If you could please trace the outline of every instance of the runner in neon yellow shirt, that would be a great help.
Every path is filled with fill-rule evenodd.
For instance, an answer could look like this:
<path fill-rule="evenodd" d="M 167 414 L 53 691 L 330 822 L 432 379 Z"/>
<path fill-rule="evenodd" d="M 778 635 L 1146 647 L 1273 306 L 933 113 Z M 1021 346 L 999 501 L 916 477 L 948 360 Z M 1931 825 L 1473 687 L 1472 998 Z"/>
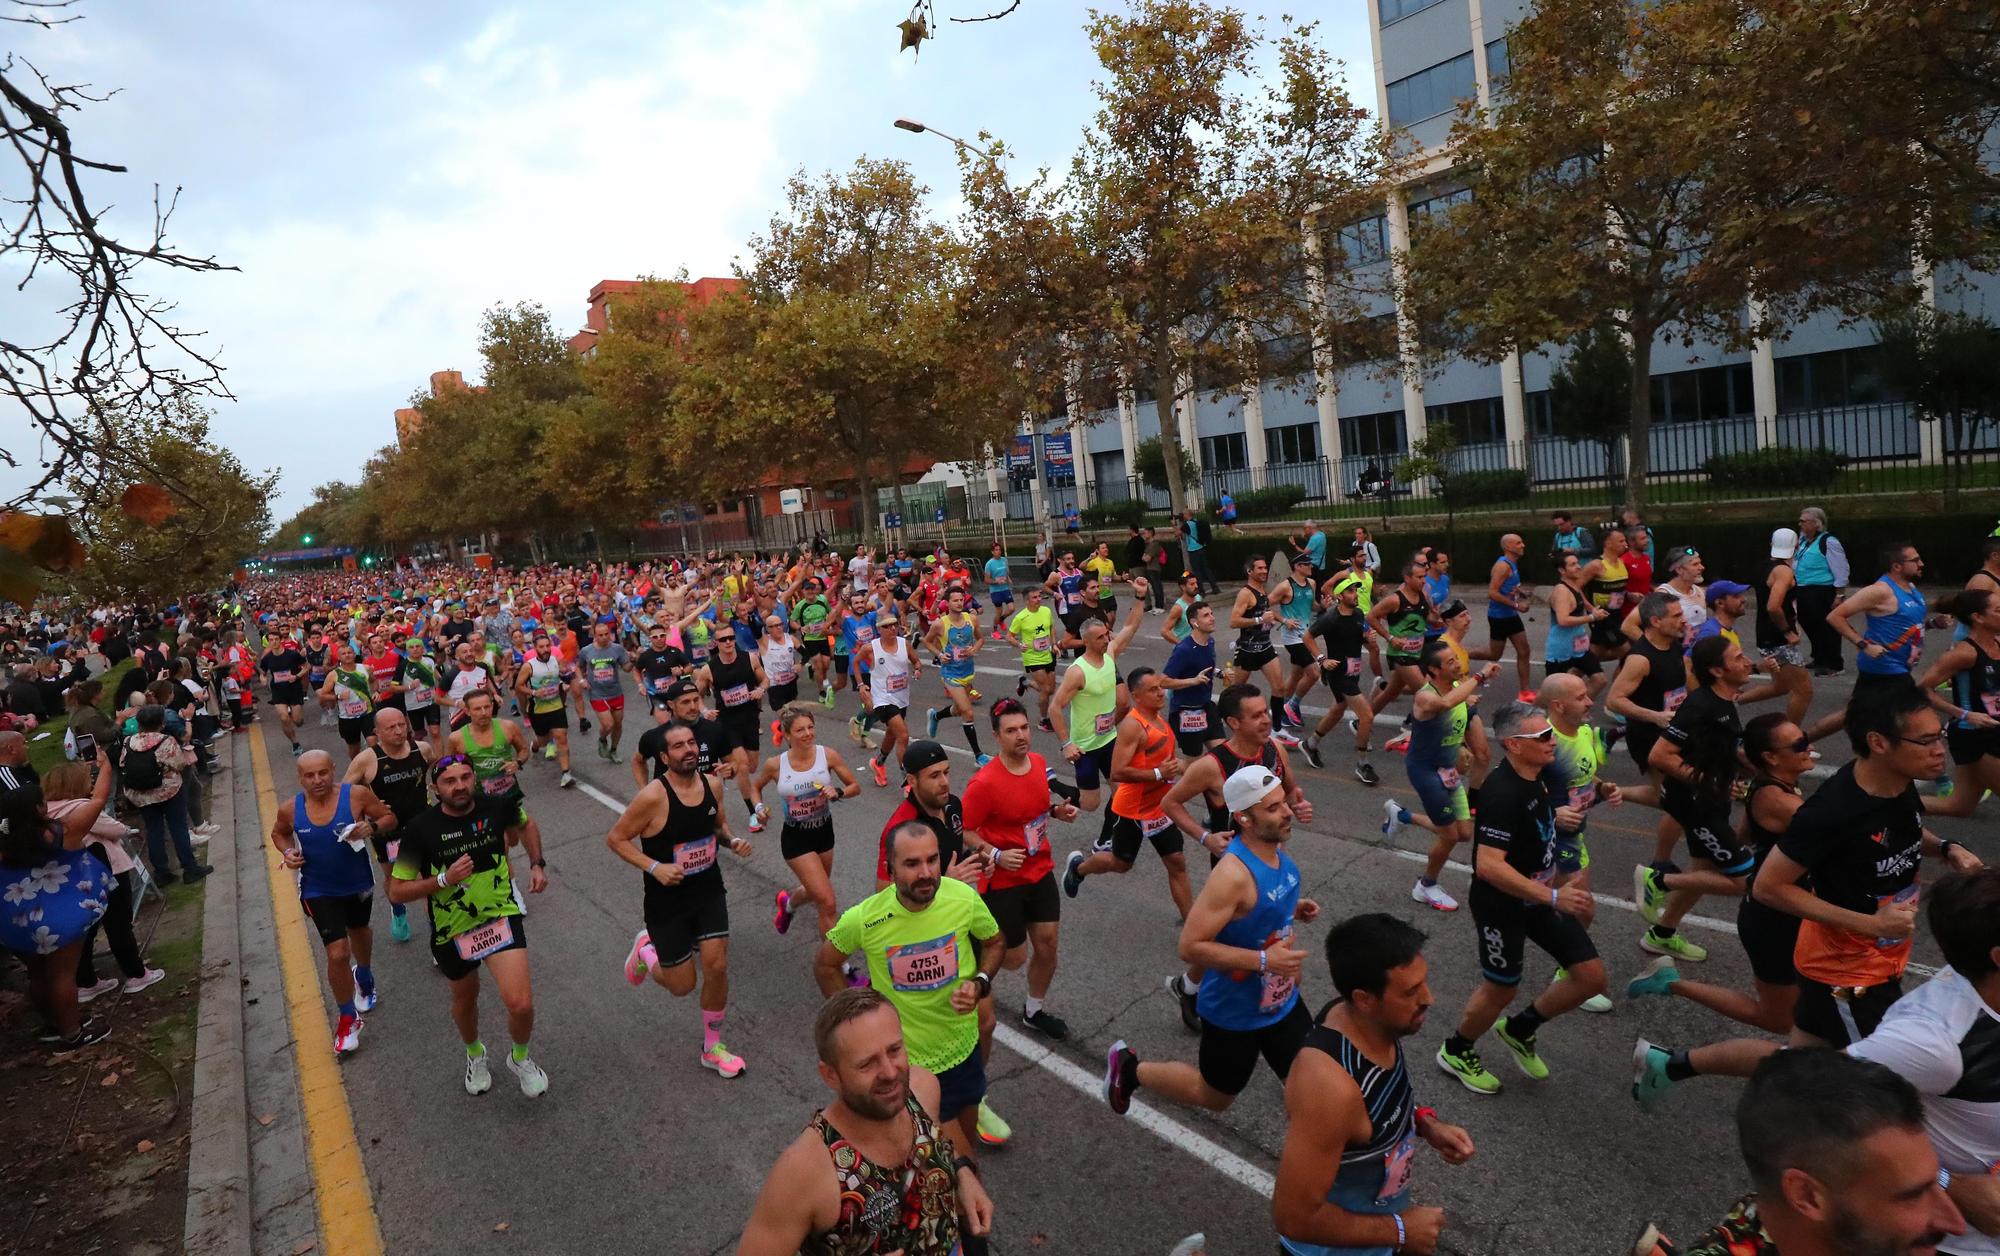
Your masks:
<path fill-rule="evenodd" d="M 1031 683 L 1037 692 L 1043 731 L 1053 731 L 1049 719 L 1049 705 L 1055 690 L 1054 654 L 1054 614 L 1043 602 L 1043 588 L 1032 584 L 1026 591 L 1026 606 L 1008 619 L 1006 631 L 1020 649 L 1024 674 L 1017 684 L 1017 696 L 1021 696 Z"/>

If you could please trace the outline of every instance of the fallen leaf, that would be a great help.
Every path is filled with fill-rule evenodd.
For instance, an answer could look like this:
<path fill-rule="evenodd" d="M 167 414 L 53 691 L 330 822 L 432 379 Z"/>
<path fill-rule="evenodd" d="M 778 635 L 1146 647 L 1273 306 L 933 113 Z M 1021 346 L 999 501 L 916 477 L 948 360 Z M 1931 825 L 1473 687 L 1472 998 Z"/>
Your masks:
<path fill-rule="evenodd" d="M 156 527 L 179 511 L 179 504 L 167 490 L 157 484 L 136 483 L 126 489 L 120 499 L 121 508 L 129 515 L 140 522 Z"/>
<path fill-rule="evenodd" d="M 119 1079 L 119 1074 L 115 1072 L 109 1072 L 102 1080 L 100 1084 L 104 1087 L 108 1087 L 115 1086 Z"/>
<path fill-rule="evenodd" d="M 300 1241 L 292 1250 L 292 1256 L 303 1256 L 303 1254 L 313 1249 L 316 1245 L 316 1239 L 306 1239 Z"/>
<path fill-rule="evenodd" d="M 503 1221 L 496 1224 L 493 1228 L 495 1233 L 503 1233 L 508 1231 L 510 1227 L 510 1222 Z"/>
<path fill-rule="evenodd" d="M 147 1153 L 155 1149 L 155 1144 L 150 1140 L 146 1139 L 142 1139 L 136 1144 L 135 1151 L 141 1154 Z"/>
<path fill-rule="evenodd" d="M 268 1126 L 275 1120 L 275 1114 L 262 1114 L 257 1117 L 260 1126 Z"/>

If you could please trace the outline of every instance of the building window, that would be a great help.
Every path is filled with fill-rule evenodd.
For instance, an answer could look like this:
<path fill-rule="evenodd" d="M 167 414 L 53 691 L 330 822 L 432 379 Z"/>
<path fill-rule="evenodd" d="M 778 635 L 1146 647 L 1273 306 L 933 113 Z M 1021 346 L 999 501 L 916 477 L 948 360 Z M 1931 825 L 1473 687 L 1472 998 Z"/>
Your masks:
<path fill-rule="evenodd" d="M 1345 265 L 1351 268 L 1369 265 L 1384 260 L 1387 255 L 1387 225 L 1385 216 L 1377 215 L 1340 228 L 1336 235 L 1336 243 L 1343 255 Z"/>
<path fill-rule="evenodd" d="M 1476 77 L 1472 53 L 1467 52 L 1389 84 L 1387 90 L 1389 122 L 1395 126 L 1406 126 L 1452 111 L 1458 102 L 1476 97 Z"/>
<path fill-rule="evenodd" d="M 1348 457 L 1398 457 L 1404 453 L 1404 414 L 1399 410 L 1358 416 L 1341 416 L 1340 422 L 1343 456 Z"/>
<path fill-rule="evenodd" d="M 1093 478 L 1101 487 L 1115 484 L 1123 486 L 1127 476 L 1123 451 L 1119 450 L 1092 453 L 1093 471 Z"/>
<path fill-rule="evenodd" d="M 1751 366 L 1747 362 L 1728 365 L 1709 367 L 1654 376 L 1651 383 L 1654 421 L 1676 423 L 1723 420 L 1752 417 L 1755 413 Z"/>
<path fill-rule="evenodd" d="M 1380 0 L 1380 23 L 1385 26 L 1443 2 L 1443 0 Z"/>
<path fill-rule="evenodd" d="M 1505 425 L 1501 398 L 1493 398 L 1426 406 L 1426 422 L 1429 427 L 1447 426 L 1456 433 L 1460 446 L 1495 443 L 1504 439 Z"/>
<path fill-rule="evenodd" d="M 1265 430 L 1265 462 L 1275 464 L 1295 464 L 1316 461 L 1319 456 L 1317 423 L 1304 423 L 1270 428 Z"/>
<path fill-rule="evenodd" d="M 1485 44 L 1485 56 L 1489 85 L 1503 83 L 1511 74 L 1511 64 L 1508 41 L 1505 37 Z"/>
<path fill-rule="evenodd" d="M 1473 194 L 1469 188 L 1460 188 L 1411 202 L 1408 207 L 1409 220 L 1413 231 L 1423 222 L 1434 215 L 1446 213 L 1453 207 L 1471 200 Z"/>
<path fill-rule="evenodd" d="M 1524 396 L 1525 426 L 1530 437 L 1551 437 L 1556 435 L 1550 390 L 1541 390 L 1528 393 Z"/>
<path fill-rule="evenodd" d="M 1780 412 L 1898 402 L 1904 398 L 1883 382 L 1880 346 L 1866 346 L 1815 354 L 1781 358 L 1776 361 Z"/>
<path fill-rule="evenodd" d="M 1201 452 L 1200 457 L 1204 469 L 1216 471 L 1243 470 L 1248 466 L 1246 441 L 1243 433 L 1237 432 L 1201 438 L 1199 443 Z"/>

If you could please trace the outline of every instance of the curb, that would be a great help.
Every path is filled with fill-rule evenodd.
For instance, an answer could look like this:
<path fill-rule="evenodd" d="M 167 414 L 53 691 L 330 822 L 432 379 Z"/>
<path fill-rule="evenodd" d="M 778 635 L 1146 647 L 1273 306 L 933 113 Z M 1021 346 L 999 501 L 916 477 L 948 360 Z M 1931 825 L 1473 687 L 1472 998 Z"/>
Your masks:
<path fill-rule="evenodd" d="M 208 850 L 215 871 L 207 880 L 203 911 L 203 945 L 190 1132 L 187 1206 L 184 1223 L 185 1251 L 200 1256 L 252 1256 L 248 1121 L 236 854 L 235 773 L 249 770 L 234 748 L 242 736 L 230 735 L 230 789 L 216 791 L 210 814 L 220 830 Z"/>

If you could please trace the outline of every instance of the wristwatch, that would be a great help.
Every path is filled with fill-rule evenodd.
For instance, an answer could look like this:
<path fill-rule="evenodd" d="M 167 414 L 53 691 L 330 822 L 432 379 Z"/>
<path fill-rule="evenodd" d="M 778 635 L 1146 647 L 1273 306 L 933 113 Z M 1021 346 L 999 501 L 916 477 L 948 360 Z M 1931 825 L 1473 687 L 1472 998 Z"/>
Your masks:
<path fill-rule="evenodd" d="M 532 859 L 530 863 L 531 868 L 540 869 L 546 868 L 546 859 Z"/>
<path fill-rule="evenodd" d="M 981 998 L 987 997 L 991 991 L 991 980 L 987 973 L 981 972 L 976 972 L 974 979 L 978 986 Z"/>

